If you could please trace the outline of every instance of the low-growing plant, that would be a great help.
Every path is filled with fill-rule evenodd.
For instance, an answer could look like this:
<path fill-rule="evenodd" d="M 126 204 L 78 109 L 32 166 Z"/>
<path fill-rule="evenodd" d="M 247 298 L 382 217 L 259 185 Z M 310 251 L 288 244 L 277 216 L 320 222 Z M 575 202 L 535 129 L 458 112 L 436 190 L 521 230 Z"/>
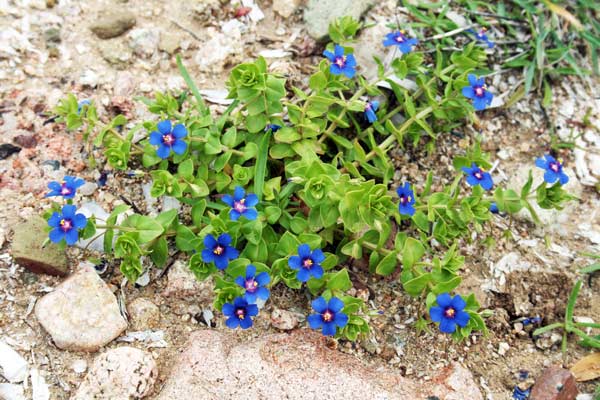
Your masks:
<path fill-rule="evenodd" d="M 421 187 L 393 180 L 395 167 L 388 153 L 393 147 L 426 146 L 432 151 L 438 137 L 476 117 L 473 109 L 484 110 L 494 96 L 472 72 L 486 62 L 486 53 L 474 42 L 448 56 L 438 50 L 430 66 L 416 49 L 418 41 L 399 29 L 381 40 L 398 54 L 388 68 L 378 60 L 378 78 L 370 83 L 360 73 L 350 45 L 360 25 L 348 17 L 333 23 L 330 33 L 337 43 L 328 45 L 323 58 L 309 78 L 307 88 L 290 86 L 284 77 L 270 71 L 264 58 L 235 66 L 226 82 L 232 104 L 218 117 L 212 115 L 179 57 L 177 63 L 192 96 L 157 92 L 153 99 L 142 99 L 155 119 L 133 124 L 120 114 L 108 122 L 100 121 L 94 103 L 82 104 L 71 94 L 54 110 L 69 130 L 82 129 L 90 147 L 102 147 L 107 163 L 117 171 L 142 166 L 152 180 L 151 196 L 172 196 L 189 207 L 189 213 L 172 209 L 153 217 L 132 212 L 127 204 L 116 206 L 105 222 L 91 216 L 82 230 L 80 218 L 54 204 L 48 212 L 51 241 L 72 244 L 73 231 L 83 238 L 94 237 L 96 229 L 105 230 L 103 238 L 106 255 L 121 260 L 121 272 L 133 283 L 144 270 L 142 258 L 148 256 L 156 267 L 163 269 L 174 252 L 188 253 L 189 267 L 200 280 L 213 277 L 215 285 L 214 307 L 225 314 L 227 327 L 249 328 L 273 288 L 280 284 L 296 290 L 307 289 L 314 298 L 309 324 L 325 334 L 353 340 L 369 332 L 369 318 L 377 314 L 363 299 L 348 295 L 353 283 L 346 265 L 352 259 L 365 259 L 370 273 L 398 278 L 408 295 L 423 298 L 432 320 L 440 323 L 440 330 L 462 340 L 475 330 L 486 332 L 484 315 L 473 294 L 449 296 L 460 284 L 462 264 L 461 243 L 470 241 L 474 231 L 483 236 L 483 227 L 497 214 L 514 214 L 527 208 L 537 221 L 532 202 L 543 208 L 560 209 L 571 196 L 562 188 L 567 179 L 560 162 L 547 155 L 536 163 L 546 170 L 545 181 L 534 188 L 532 174 L 521 189 L 494 186 L 489 158 L 478 143 L 454 159 L 455 179 L 434 192 L 435 175 L 430 171 Z M 52 184 L 53 196 L 70 185 L 68 180 Z M 422 330 L 431 322 L 419 314 L 416 326 Z"/>

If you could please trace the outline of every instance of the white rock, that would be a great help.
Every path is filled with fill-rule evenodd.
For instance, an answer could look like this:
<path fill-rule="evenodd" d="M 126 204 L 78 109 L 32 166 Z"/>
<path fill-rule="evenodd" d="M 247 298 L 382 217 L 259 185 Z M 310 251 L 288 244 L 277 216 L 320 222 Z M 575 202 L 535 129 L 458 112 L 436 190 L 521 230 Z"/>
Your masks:
<path fill-rule="evenodd" d="M 89 70 L 89 69 L 84 71 L 80 77 L 80 82 L 82 85 L 86 85 L 91 87 L 95 87 L 98 85 L 99 79 L 98 74 L 92 70 Z"/>
<path fill-rule="evenodd" d="M 37 303 L 35 309 L 35 314 L 39 322 L 51 336 L 57 347 L 66 350 L 94 352 L 111 341 L 127 328 L 127 323 L 120 312 L 117 300 L 106 284 L 91 267 L 84 266 L 56 287 L 54 291 L 41 298 Z"/>
<path fill-rule="evenodd" d="M 87 369 L 87 361 L 83 359 L 79 359 L 75 361 L 71 364 L 71 368 L 75 373 L 80 374 L 86 371 Z"/>
<path fill-rule="evenodd" d="M 50 396 L 49 388 L 43 376 L 39 372 L 35 367 L 31 371 L 32 395 L 32 400 L 49 400 Z"/>
<path fill-rule="evenodd" d="M 162 212 L 168 211 L 172 209 L 180 210 L 181 204 L 176 198 L 169 196 L 163 196 L 163 199 Z"/>
<path fill-rule="evenodd" d="M 129 41 L 129 45 L 136 55 L 149 58 L 156 53 L 160 40 L 160 30 L 155 28 L 135 28 L 128 35 Z"/>
<path fill-rule="evenodd" d="M 100 221 L 106 221 L 109 215 L 100 205 L 93 201 L 82 204 L 77 211 L 77 212 L 82 214 L 89 218 L 93 216 Z M 104 250 L 103 245 L 105 229 L 97 229 L 95 234 L 92 238 L 86 239 L 80 239 L 76 244 L 77 247 L 90 249 L 94 251 L 103 252 Z"/>
<path fill-rule="evenodd" d="M 0 341 L 0 367 L 2 370 L 2 374 L 6 380 L 12 383 L 18 383 L 24 381 L 28 375 L 28 363 L 23 357 L 3 341 Z"/>
<path fill-rule="evenodd" d="M 106 399 L 140 399 L 151 394 L 158 375 L 157 367 L 152 355 L 147 352 L 131 347 L 119 347 L 108 351 L 97 357 L 81 385 L 71 400 Z"/>
<path fill-rule="evenodd" d="M 216 104 L 225 105 L 230 105 L 233 101 L 233 99 L 229 99 L 227 98 L 229 91 L 224 89 L 220 89 L 214 90 L 206 89 L 204 90 L 200 90 L 201 94 L 206 101 Z"/>
<path fill-rule="evenodd" d="M 198 65 L 201 71 L 208 72 L 216 72 L 221 71 L 226 61 L 233 63 L 241 60 L 241 56 L 243 52 L 241 32 L 239 29 L 225 34 L 218 32 L 210 28 L 206 30 L 209 38 L 205 43 L 201 44 L 199 49 L 195 56 L 194 60 Z"/>
<path fill-rule="evenodd" d="M 251 8 L 251 10 L 248 16 L 253 22 L 257 22 L 265 18 L 264 14 L 257 4 L 252 0 L 241 0 L 243 6 Z"/>
<path fill-rule="evenodd" d="M 98 186 L 97 185 L 96 183 L 92 182 L 87 182 L 78 189 L 78 193 L 85 196 L 89 196 L 93 194 L 96 190 Z"/>
<path fill-rule="evenodd" d="M 0 383 L 0 399 L 5 400 L 26 400 L 24 393 L 23 386 L 14 384 L 6 383 Z"/>
<path fill-rule="evenodd" d="M 505 342 L 501 342 L 498 347 L 498 351 L 497 351 L 499 355 L 504 356 L 509 349 L 510 349 L 510 345 L 509 344 Z"/>

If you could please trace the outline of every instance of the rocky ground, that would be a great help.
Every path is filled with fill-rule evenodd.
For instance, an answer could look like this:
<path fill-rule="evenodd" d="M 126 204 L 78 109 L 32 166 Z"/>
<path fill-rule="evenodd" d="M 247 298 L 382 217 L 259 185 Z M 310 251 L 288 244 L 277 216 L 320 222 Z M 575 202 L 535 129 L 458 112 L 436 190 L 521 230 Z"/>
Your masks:
<path fill-rule="evenodd" d="M 269 59 L 271 68 L 286 74 L 290 81 L 301 85 L 323 50 L 316 40 L 325 33 L 327 16 L 363 13 L 368 2 L 346 0 L 311 2 L 308 6 L 294 0 L 241 1 L 250 13 L 242 16 L 238 2 L 213 0 L 165 3 L 157 1 L 0 0 L 0 322 L 0 399 L 126 399 L 143 397 L 161 399 L 208 398 L 348 398 L 352 397 L 403 399 L 509 399 L 515 384 L 526 388 L 536 379 L 548 386 L 554 377 L 564 384 L 563 399 L 574 389 L 573 379 L 551 371 L 549 377 L 540 377 L 547 366 L 563 364 L 558 335 L 549 334 L 533 339 L 532 329 L 562 319 L 568 295 L 579 270 L 590 262 L 583 254 L 600 252 L 600 200 L 597 189 L 600 177 L 600 106 L 597 82 L 571 77 L 555 84 L 552 105 L 544 111 L 535 95 L 524 99 L 508 110 L 499 108 L 486 111 L 477 127 L 465 127 L 462 135 L 444 138 L 432 156 L 394 149 L 398 181 L 409 175 L 418 187 L 432 168 L 442 181 L 452 177 L 451 157 L 466 148 L 475 129 L 483 135 L 483 146 L 497 163 L 494 175 L 496 182 L 516 186 L 524 180 L 536 156 L 547 152 L 553 139 L 575 143 L 574 149 L 562 153 L 571 180 L 567 188 L 580 198 L 561 212 L 538 210 L 544 226 L 535 227 L 525 214 L 512 221 L 497 216 L 489 233 L 497 241 L 493 247 L 482 246 L 477 234 L 461 249 L 467 258 L 462 291 L 474 291 L 484 307 L 494 310 L 488 337 L 476 335 L 458 345 L 436 332 L 416 333 L 412 325 L 420 303 L 407 296 L 396 281 L 366 275 L 359 265 L 351 267 L 356 291 L 384 315 L 372 321 L 373 335 L 356 343 L 326 341 L 308 331 L 304 322 L 309 298 L 282 288 L 276 289 L 252 331 L 231 333 L 211 306 L 211 284 L 196 282 L 183 260 L 177 260 L 166 273 L 154 270 L 135 285 L 125 285 L 112 264 L 97 272 L 85 264 L 86 257 L 99 255 L 80 248 L 69 249 L 67 255 L 55 249 L 36 254 L 35 244 L 40 222 L 34 219 L 50 204 L 43 196 L 48 182 L 70 174 L 87 179 L 80 200 L 89 212 L 108 211 L 125 200 L 150 213 L 178 204 L 150 199 L 146 180 L 87 166 L 81 135 L 66 132 L 60 124 L 43 124 L 53 107 L 68 93 L 95 100 L 104 119 L 121 112 L 136 121 L 149 117 L 142 104 L 131 98 L 185 87 L 174 62 L 179 53 L 216 113 L 224 108 L 224 80 L 231 65 L 261 55 Z M 364 33 L 356 49 L 360 65 L 369 65 L 369 55 L 385 51 L 370 37 L 379 37 L 394 14 L 395 1 L 381 1 L 365 15 L 367 20 L 379 24 Z M 576 317 L 600 321 L 599 278 L 593 275 L 584 284 L 575 312 Z M 566 362 L 567 368 L 590 352 L 570 338 Z M 498 73 L 491 86 L 496 93 L 505 93 L 517 78 Z M 17 264 L 18 259 L 34 260 L 38 274 Z M 522 317 L 542 317 L 539 325 L 523 324 Z M 579 392 L 592 393 L 594 384 L 577 383 Z M 105 187 L 97 183 L 106 171 L 108 177 Z M 502 236 L 505 229 L 513 233 L 511 240 Z"/>

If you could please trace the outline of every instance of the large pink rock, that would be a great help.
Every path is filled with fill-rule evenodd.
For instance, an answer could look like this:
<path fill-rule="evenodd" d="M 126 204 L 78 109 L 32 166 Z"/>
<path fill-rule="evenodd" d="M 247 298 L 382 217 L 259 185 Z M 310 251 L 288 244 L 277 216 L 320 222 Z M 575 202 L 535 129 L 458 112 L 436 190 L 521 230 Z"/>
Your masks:
<path fill-rule="evenodd" d="M 297 330 L 289 334 L 278 334 L 250 340 L 241 341 L 237 339 L 236 332 L 225 334 L 209 330 L 201 330 L 191 334 L 188 344 L 172 369 L 172 373 L 156 400 L 217 399 L 307 400 L 332 399 L 425 400 L 434 396 L 442 400 L 482 400 L 482 396 L 469 371 L 456 364 L 444 370 L 430 382 L 422 382 L 405 378 L 398 372 L 382 366 L 366 366 L 352 356 L 327 348 L 320 334 L 306 330 Z"/>

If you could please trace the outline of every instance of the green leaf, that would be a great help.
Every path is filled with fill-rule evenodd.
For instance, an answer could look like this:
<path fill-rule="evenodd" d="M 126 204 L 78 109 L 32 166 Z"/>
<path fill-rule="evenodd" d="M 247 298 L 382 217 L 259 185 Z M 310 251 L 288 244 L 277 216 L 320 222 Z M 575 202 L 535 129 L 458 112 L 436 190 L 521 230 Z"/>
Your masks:
<path fill-rule="evenodd" d="M 379 263 L 376 268 L 376 273 L 380 275 L 387 276 L 394 272 L 398 264 L 398 260 L 397 258 L 398 254 L 396 251 L 392 251 L 382 259 Z"/>
<path fill-rule="evenodd" d="M 421 242 L 413 238 L 408 237 L 405 242 L 404 247 L 402 253 L 402 263 L 405 268 L 410 268 L 425 254 L 425 249 Z"/>
<path fill-rule="evenodd" d="M 419 276 L 404 283 L 403 284 L 404 289 L 409 295 L 413 296 L 417 296 L 421 294 L 431 280 L 431 274 L 427 273 Z"/>
<path fill-rule="evenodd" d="M 345 268 L 332 275 L 327 284 L 327 288 L 333 291 L 339 291 L 344 292 L 348 290 L 352 287 L 352 284 L 349 277 L 348 271 Z"/>
<path fill-rule="evenodd" d="M 265 180 L 267 163 L 269 151 L 270 133 L 268 132 L 263 135 L 258 148 L 257 158 L 255 166 L 254 177 L 254 192 L 257 196 L 260 202 L 262 198 L 263 188 Z"/>
<path fill-rule="evenodd" d="M 157 267 L 162 268 L 166 264 L 168 256 L 168 245 L 166 240 L 164 236 L 158 239 L 150 248 L 151 254 L 150 252 L 150 257 Z"/>
<path fill-rule="evenodd" d="M 123 224 L 125 226 L 130 226 L 136 229 L 137 234 L 138 238 L 138 244 L 146 243 L 154 239 L 163 233 L 164 229 L 161 224 L 152 218 L 143 215 L 133 214 L 126 219 Z"/>
<path fill-rule="evenodd" d="M 192 230 L 184 225 L 180 225 L 177 227 L 176 238 L 175 236 L 176 245 L 181 251 L 185 251 L 187 252 L 195 250 L 197 245 L 199 241 L 197 237 Z"/>
<path fill-rule="evenodd" d="M 167 211 L 166 211 L 159 214 L 156 218 L 156 222 L 157 222 L 166 230 L 169 228 L 177 216 L 178 212 L 177 209 L 172 209 Z"/>
<path fill-rule="evenodd" d="M 178 169 L 178 175 L 184 179 L 189 181 L 193 180 L 194 166 L 193 162 L 191 158 L 188 158 L 183 162 L 179 164 Z"/>

